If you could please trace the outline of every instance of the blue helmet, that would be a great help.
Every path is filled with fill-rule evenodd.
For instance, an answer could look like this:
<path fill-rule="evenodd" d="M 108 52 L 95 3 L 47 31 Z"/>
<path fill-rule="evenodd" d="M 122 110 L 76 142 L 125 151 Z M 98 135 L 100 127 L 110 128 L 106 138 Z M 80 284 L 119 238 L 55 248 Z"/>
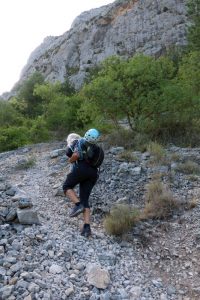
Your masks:
<path fill-rule="evenodd" d="M 84 137 L 87 142 L 92 143 L 96 143 L 98 140 L 100 136 L 100 132 L 96 129 L 90 129 L 85 133 Z"/>

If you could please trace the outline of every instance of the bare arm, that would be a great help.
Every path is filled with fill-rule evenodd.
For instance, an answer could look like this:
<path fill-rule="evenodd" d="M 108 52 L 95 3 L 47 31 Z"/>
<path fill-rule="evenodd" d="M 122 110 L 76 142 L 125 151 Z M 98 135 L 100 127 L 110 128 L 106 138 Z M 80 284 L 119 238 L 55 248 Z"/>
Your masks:
<path fill-rule="evenodd" d="M 79 156 L 78 152 L 74 152 L 70 158 L 67 160 L 71 163 L 72 163 L 78 160 Z"/>

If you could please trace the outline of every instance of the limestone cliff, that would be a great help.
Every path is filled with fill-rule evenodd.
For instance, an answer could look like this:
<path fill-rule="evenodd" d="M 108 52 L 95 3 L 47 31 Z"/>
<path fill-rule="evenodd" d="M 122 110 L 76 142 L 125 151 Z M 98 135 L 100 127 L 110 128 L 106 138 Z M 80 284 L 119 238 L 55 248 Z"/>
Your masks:
<path fill-rule="evenodd" d="M 48 37 L 44 39 L 43 43 L 32 52 L 27 64 L 22 71 L 20 81 L 22 81 L 35 71 L 39 71 L 44 75 L 46 80 L 53 82 L 58 80 L 62 82 L 67 78 L 78 88 L 82 85 L 89 69 L 111 55 L 117 55 L 129 57 L 136 53 L 141 52 L 146 54 L 159 56 L 168 48 L 173 45 L 186 45 L 186 26 L 187 22 L 186 9 L 186 0 L 117 0 L 111 4 L 85 12 L 76 18 L 72 24 L 71 29 L 60 36 L 54 37 Z"/>

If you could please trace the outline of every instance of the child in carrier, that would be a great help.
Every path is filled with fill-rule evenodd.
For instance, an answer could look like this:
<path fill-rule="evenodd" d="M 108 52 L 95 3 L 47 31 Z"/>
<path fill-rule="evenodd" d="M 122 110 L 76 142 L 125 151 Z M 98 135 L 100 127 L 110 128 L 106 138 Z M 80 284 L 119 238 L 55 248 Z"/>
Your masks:
<path fill-rule="evenodd" d="M 72 134 L 69 134 L 66 141 L 67 141 L 67 147 L 66 154 L 69 160 L 69 162 L 73 163 L 72 158 L 70 160 L 70 156 L 71 158 L 73 153 L 73 158 L 75 158 L 76 154 L 77 153 L 79 152 L 78 147 L 78 142 L 80 138 L 81 140 L 81 136 L 75 133 L 70 133 Z M 74 160 L 75 162 L 77 161 L 75 160 Z M 78 157 L 77 158 L 78 160 Z"/>

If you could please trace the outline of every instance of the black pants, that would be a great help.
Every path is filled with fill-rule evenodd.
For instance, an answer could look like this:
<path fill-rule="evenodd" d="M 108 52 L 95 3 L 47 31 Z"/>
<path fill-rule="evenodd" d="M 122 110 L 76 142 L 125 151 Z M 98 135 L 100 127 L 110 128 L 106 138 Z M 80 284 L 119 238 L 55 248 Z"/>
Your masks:
<path fill-rule="evenodd" d="M 94 186 L 98 178 L 98 173 L 97 169 L 90 166 L 87 162 L 83 161 L 79 161 L 78 163 L 73 166 L 72 171 L 68 174 L 66 179 L 63 185 L 63 190 L 66 191 L 69 189 L 73 189 L 78 183 L 79 185 L 79 193 L 80 201 L 84 206 L 85 208 L 89 208 L 89 197 Z"/>

